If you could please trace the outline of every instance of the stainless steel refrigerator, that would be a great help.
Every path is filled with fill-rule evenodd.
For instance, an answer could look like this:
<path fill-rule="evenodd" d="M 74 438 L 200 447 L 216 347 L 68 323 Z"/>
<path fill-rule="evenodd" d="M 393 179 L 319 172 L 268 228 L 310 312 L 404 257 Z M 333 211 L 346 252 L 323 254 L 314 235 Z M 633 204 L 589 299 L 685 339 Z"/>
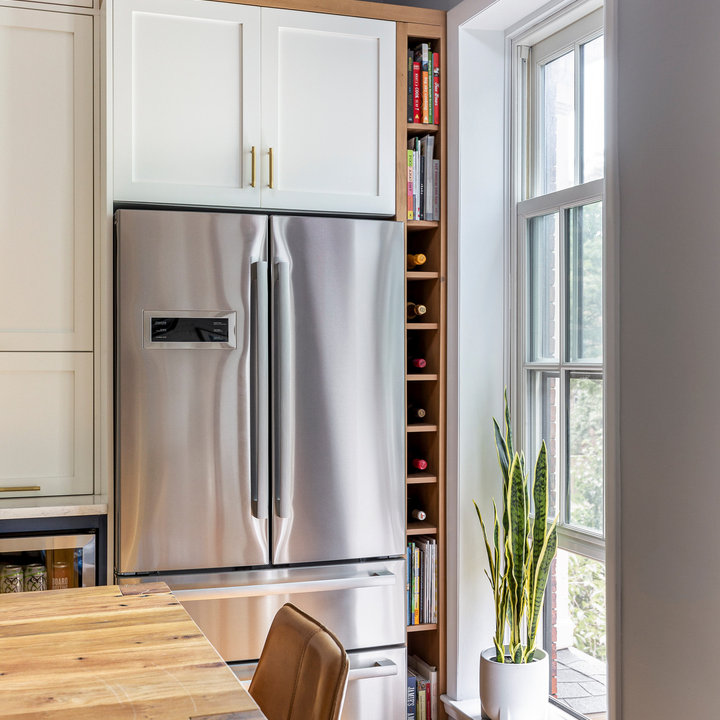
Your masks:
<path fill-rule="evenodd" d="M 118 210 L 116 216 L 116 571 L 120 582 L 166 581 L 227 662 L 244 664 L 257 659 L 273 615 L 284 602 L 292 601 L 334 629 L 351 655 L 351 671 L 343 720 L 398 720 L 404 716 L 405 671 L 404 398 L 404 255 L 402 225 L 391 221 L 158 210 Z"/>

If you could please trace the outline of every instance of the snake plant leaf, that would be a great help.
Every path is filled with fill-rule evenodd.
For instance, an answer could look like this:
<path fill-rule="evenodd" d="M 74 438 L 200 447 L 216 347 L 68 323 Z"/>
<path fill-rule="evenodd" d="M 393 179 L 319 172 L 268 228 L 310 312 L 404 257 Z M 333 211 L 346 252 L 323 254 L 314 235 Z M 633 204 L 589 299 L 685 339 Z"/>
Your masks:
<path fill-rule="evenodd" d="M 534 647 L 536 634 L 551 563 L 555 556 L 557 549 L 557 525 L 558 519 L 556 518 L 546 535 L 540 552 L 538 565 L 535 571 L 531 593 L 530 604 L 528 608 L 528 620 L 527 633 L 528 645 Z"/>
<path fill-rule="evenodd" d="M 495 437 L 495 442 L 500 466 L 505 486 L 508 480 L 509 474 L 509 469 L 510 457 L 505 437 L 504 437 L 496 420 L 493 418 Z"/>
<path fill-rule="evenodd" d="M 477 503 L 473 501 L 476 511 L 479 520 L 481 525 L 482 531 L 491 572 L 494 577 L 495 573 L 494 553 L 491 549 L 487 536 L 485 525 L 480 511 Z"/>
<path fill-rule="evenodd" d="M 535 515 L 533 526 L 533 559 L 531 573 L 535 574 L 547 530 L 548 494 L 548 482 L 547 449 L 543 440 L 536 463 L 533 486 L 533 496 Z"/>
<path fill-rule="evenodd" d="M 509 408 L 507 386 L 504 390 L 504 416 L 506 440 L 506 445 L 508 453 L 508 457 L 512 457 L 514 455 L 513 446 L 513 439 Z"/>
<path fill-rule="evenodd" d="M 521 469 L 519 456 L 516 452 L 511 466 L 510 477 L 510 485 L 508 495 L 508 502 L 510 525 L 511 552 L 513 559 L 513 571 L 516 587 L 522 588 L 526 555 L 528 512 L 524 490 L 524 480 Z"/>

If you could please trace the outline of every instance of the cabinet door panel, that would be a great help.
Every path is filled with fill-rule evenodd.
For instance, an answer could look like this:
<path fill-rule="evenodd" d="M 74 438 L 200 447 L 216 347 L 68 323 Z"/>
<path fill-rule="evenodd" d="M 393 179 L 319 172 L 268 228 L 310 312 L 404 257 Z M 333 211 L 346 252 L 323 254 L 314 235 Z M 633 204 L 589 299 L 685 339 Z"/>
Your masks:
<path fill-rule="evenodd" d="M 93 172 L 93 38 L 92 17 L 0 7 L 0 159 L 0 350 L 92 350 Z"/>
<path fill-rule="evenodd" d="M 93 366 L 92 353 L 0 353 L 0 433 L 3 448 L 0 454 L 0 498 L 56 495 L 89 494 L 93 493 Z M 38 486 L 39 490 L 23 491 L 16 488 Z"/>
<path fill-rule="evenodd" d="M 395 194 L 395 24 L 384 21 L 270 9 L 263 9 L 263 80 L 263 207 L 310 210 L 394 214 Z M 273 189 L 269 188 L 269 163 L 266 152 L 273 147 Z"/>
<path fill-rule="evenodd" d="M 252 189 L 251 145 L 259 145 L 259 8 L 182 0 L 169 3 L 153 0 L 121 0 L 115 3 L 114 34 L 115 199 L 121 201 L 142 201 L 213 205 L 259 205 L 259 187 Z"/>

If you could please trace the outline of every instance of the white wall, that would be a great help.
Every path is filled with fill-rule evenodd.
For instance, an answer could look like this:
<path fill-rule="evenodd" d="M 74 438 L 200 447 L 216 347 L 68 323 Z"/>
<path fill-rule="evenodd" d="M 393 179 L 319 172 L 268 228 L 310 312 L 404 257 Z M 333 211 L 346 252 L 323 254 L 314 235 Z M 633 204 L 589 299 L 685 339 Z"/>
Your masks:
<path fill-rule="evenodd" d="M 720 444 L 720 202 L 720 3 L 716 0 L 616 0 L 618 56 L 617 123 L 620 237 L 617 248 L 619 264 L 619 394 L 622 536 L 620 573 L 622 638 L 622 719 L 720 718 L 720 613 L 720 482 L 717 451 Z"/>
<path fill-rule="evenodd" d="M 486 518 L 491 511 L 490 497 L 500 497 L 502 488 L 492 432 L 491 416 L 501 418 L 504 379 L 506 314 L 503 306 L 507 278 L 504 247 L 504 150 L 502 141 L 504 125 L 504 32 L 465 29 L 449 35 L 450 121 L 449 216 L 449 261 L 448 324 L 450 328 L 448 362 L 448 624 L 448 696 L 458 699 L 478 697 L 479 652 L 493 642 L 494 614 L 491 591 L 483 570 L 487 565 L 481 531 L 472 502 L 476 498 Z"/>

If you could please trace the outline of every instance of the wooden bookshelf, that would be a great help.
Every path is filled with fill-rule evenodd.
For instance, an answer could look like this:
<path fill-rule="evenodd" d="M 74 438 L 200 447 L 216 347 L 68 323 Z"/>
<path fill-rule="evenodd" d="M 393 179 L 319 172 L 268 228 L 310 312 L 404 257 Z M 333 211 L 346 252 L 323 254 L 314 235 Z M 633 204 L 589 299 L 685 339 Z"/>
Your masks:
<path fill-rule="evenodd" d="M 406 356 L 425 357 L 427 364 L 424 369 L 408 369 L 406 376 L 406 399 L 408 403 L 426 409 L 426 415 L 421 421 L 407 423 L 406 434 L 408 471 L 406 482 L 408 517 L 406 528 L 408 542 L 419 536 L 433 537 L 438 545 L 438 606 L 437 621 L 407 626 L 408 655 L 417 655 L 438 669 L 439 694 L 446 691 L 446 576 L 445 507 L 446 487 L 445 472 L 446 438 L 446 205 L 446 43 L 444 18 L 442 23 L 397 23 L 397 34 L 397 219 L 405 222 L 406 252 L 425 254 L 427 263 L 406 271 L 406 300 L 426 305 L 429 311 L 421 318 L 406 322 Z M 440 188 L 439 217 L 428 220 L 408 219 L 407 152 L 409 140 L 432 134 L 434 141 L 434 158 L 440 161 Z M 440 59 L 440 114 L 432 124 L 408 122 L 407 111 L 408 67 L 407 49 L 428 41 Z M 418 457 L 425 459 L 429 466 L 423 471 L 413 470 L 411 460 Z M 422 522 L 408 516 L 412 508 L 423 509 L 428 516 Z M 442 703 L 438 703 L 438 718 L 447 718 Z"/>

